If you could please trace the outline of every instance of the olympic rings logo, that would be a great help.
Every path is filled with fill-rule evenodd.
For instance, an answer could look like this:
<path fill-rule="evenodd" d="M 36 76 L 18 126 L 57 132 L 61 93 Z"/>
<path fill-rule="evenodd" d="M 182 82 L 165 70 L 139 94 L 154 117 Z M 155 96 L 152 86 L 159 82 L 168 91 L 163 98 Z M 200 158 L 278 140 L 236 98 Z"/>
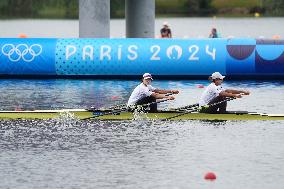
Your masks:
<path fill-rule="evenodd" d="M 42 46 L 38 44 L 34 44 L 29 47 L 27 44 L 19 44 L 15 46 L 16 45 L 10 44 L 5 44 L 2 48 L 2 53 L 9 58 L 10 61 L 15 62 L 16 62 L 22 59 L 26 62 L 30 62 L 34 60 L 36 56 L 40 55 L 42 51 Z"/>

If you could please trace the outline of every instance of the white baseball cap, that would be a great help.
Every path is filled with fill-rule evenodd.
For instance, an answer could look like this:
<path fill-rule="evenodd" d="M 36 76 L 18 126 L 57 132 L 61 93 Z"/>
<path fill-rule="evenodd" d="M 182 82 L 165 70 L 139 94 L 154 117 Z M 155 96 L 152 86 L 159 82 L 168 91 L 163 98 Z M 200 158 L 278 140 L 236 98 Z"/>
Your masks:
<path fill-rule="evenodd" d="M 143 75 L 143 79 L 149 79 L 153 80 L 152 75 L 149 73 L 144 73 Z"/>
<path fill-rule="evenodd" d="M 163 22 L 164 27 L 165 26 L 169 26 L 168 22 Z"/>
<path fill-rule="evenodd" d="M 215 72 L 213 73 L 212 73 L 211 77 L 210 75 L 211 79 L 224 79 L 225 77 L 226 76 L 222 76 L 219 72 Z"/>

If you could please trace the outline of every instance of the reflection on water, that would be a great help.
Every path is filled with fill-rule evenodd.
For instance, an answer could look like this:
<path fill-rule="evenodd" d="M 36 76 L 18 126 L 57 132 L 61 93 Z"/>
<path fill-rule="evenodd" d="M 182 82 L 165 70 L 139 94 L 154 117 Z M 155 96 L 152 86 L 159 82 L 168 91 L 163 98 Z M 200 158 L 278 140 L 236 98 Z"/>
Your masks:
<path fill-rule="evenodd" d="M 0 84 L 1 88 L 1 99 L 3 99 L 1 109 L 14 109 L 18 107 L 24 109 L 40 109 L 69 108 L 85 108 L 93 106 L 96 107 L 101 107 L 107 105 L 122 104 L 128 97 L 130 88 L 126 85 L 132 82 L 126 83 L 108 80 L 58 80 L 2 80 Z M 116 96 L 116 99 L 111 97 Z M 115 91 L 113 89 L 115 85 Z"/>
<path fill-rule="evenodd" d="M 57 119 L 45 120 L 0 120 L 0 168 L 1 188 L 159 188 L 163 189 L 182 188 L 216 188 L 220 189 L 235 188 L 249 189 L 254 188 L 264 189 L 268 188 L 279 189 L 283 188 L 284 164 L 284 150 L 283 146 L 284 130 L 282 121 L 224 121 L 220 122 L 200 121 L 153 121 L 142 119 L 127 121 L 117 121 L 79 120 L 67 113 Z M 132 90 L 140 81 L 108 80 L 60 80 L 1 80 L 0 85 L 1 109 L 14 109 L 16 105 L 24 109 L 46 109 L 64 107 L 78 108 L 94 106 L 99 107 L 108 107 L 115 104 L 125 103 Z M 225 81 L 226 87 L 248 88 L 252 93 L 251 95 L 229 103 L 229 109 L 280 113 L 284 112 L 283 82 L 239 81 Z M 153 85 L 162 88 L 176 88 L 181 90 L 175 101 L 159 104 L 159 108 L 168 108 L 195 103 L 203 90 L 199 85 L 207 85 L 209 81 L 162 81 L 154 80 Z M 216 172 L 217 178 L 216 182 L 208 182 L 203 179 L 204 174 L 210 171 Z M 115 96 L 120 98 L 111 98 Z"/>

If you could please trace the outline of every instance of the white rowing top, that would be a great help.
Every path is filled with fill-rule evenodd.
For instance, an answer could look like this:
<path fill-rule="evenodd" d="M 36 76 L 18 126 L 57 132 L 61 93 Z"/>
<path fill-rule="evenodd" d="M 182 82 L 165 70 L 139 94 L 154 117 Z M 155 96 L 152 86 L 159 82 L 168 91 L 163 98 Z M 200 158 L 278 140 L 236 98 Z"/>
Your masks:
<path fill-rule="evenodd" d="M 221 85 L 217 86 L 216 87 L 215 83 L 211 83 L 205 90 L 201 96 L 201 97 L 199 101 L 199 106 L 202 106 L 207 105 L 210 101 L 218 96 L 219 96 L 220 93 L 225 90 Z"/>
<path fill-rule="evenodd" d="M 142 83 L 138 85 L 133 91 L 128 101 L 127 106 L 133 105 L 139 100 L 143 98 L 151 96 L 153 93 L 153 91 L 157 88 L 152 87 L 151 85 L 147 85 L 147 86 Z"/>

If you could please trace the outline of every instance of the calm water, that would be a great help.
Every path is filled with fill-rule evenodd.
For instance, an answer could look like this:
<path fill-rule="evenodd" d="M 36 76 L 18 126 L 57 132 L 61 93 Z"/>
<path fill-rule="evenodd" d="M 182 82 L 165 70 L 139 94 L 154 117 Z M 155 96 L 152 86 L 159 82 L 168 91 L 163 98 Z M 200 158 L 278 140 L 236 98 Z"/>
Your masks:
<path fill-rule="evenodd" d="M 57 120 L 39 121 L 0 121 L 0 171 L 1 188 L 159 188 L 163 189 L 182 188 L 214 188 L 218 189 L 237 188 L 249 189 L 253 188 L 264 189 L 268 188 L 279 189 L 283 188 L 284 182 L 284 151 L 283 144 L 284 132 L 283 121 L 233 121 L 217 122 L 195 121 L 171 121 L 167 122 L 151 121 L 130 121 L 118 122 L 82 121 L 71 118 L 62 118 Z M 87 107 L 107 107 L 111 105 L 125 103 L 131 91 L 139 81 L 105 80 L 15 80 L 0 80 L 0 89 L 1 109 L 12 109 L 16 108 L 29 109 L 66 107 L 70 108 Z M 237 81 L 227 82 L 226 87 L 248 88 L 253 95 L 230 102 L 228 109 L 233 110 L 244 110 L 275 113 L 284 113 L 284 82 L 270 81 L 270 82 L 252 81 L 245 82 Z M 155 80 L 153 85 L 163 88 L 175 88 L 182 91 L 174 102 L 160 104 L 158 108 L 168 108 L 195 103 L 203 90 L 196 86 L 201 84 L 206 85 L 208 81 L 161 81 Z M 204 174 L 209 171 L 216 172 L 217 180 L 213 182 L 203 180 Z"/>
<path fill-rule="evenodd" d="M 82 121 L 67 117 L 58 119 L 45 121 L 10 121 L 0 120 L 0 188 L 104 188 L 139 188 L 184 189 L 191 188 L 242 189 L 265 189 L 269 188 L 282 189 L 284 184 L 284 130 L 283 121 L 233 121 L 217 122 L 195 121 L 174 121 L 164 122 L 154 121 L 130 121 L 118 122 Z M 126 102 L 132 90 L 140 81 L 106 80 L 7 80 L 0 80 L 1 110 L 28 109 L 84 108 L 93 106 L 98 108 L 105 107 Z M 263 36 L 269 38 L 275 35 L 284 36 L 284 18 L 247 18 L 243 19 L 227 18 L 169 18 L 156 20 L 156 35 L 163 21 L 170 23 L 174 36 L 179 38 L 190 37 L 207 37 L 212 26 L 217 27 L 223 37 L 231 36 L 242 37 L 256 37 Z M 252 95 L 230 102 L 228 106 L 229 110 L 243 110 L 273 113 L 284 113 L 284 82 L 272 81 L 267 82 L 261 81 L 234 81 L 226 83 L 226 87 L 248 88 Z M 0 20 L 0 37 L 17 37 L 20 33 L 24 33 L 30 37 L 78 37 L 78 20 Z M 176 107 L 196 103 L 203 89 L 196 87 L 201 84 L 208 85 L 208 81 L 159 81 L 155 80 L 153 85 L 163 88 L 173 88 L 181 90 L 175 101 L 159 104 L 159 109 Z M 123 37 L 125 33 L 125 20 L 111 20 L 111 37 Z M 203 179 L 205 173 L 211 171 L 216 172 L 217 180 L 213 182 L 208 182 Z"/>
<path fill-rule="evenodd" d="M 220 18 L 214 18 L 156 18 L 155 31 L 156 35 L 159 35 L 159 31 L 164 21 L 168 22 L 175 38 L 199 38 L 208 37 L 210 31 L 212 27 L 216 27 L 219 33 L 223 37 L 227 37 L 231 36 L 238 37 L 248 37 L 257 38 L 259 37 L 270 38 L 275 35 L 280 35 L 283 39 L 284 35 L 284 17 L 274 18 Z M 20 34 L 25 34 L 29 37 L 61 37 L 66 38 L 73 37 L 77 38 L 79 35 L 79 24 L 78 20 L 36 20 L 0 20 L 0 37 L 16 37 Z M 110 32 L 111 37 L 125 37 L 125 19 L 115 19 L 110 22 L 111 31 Z"/>

